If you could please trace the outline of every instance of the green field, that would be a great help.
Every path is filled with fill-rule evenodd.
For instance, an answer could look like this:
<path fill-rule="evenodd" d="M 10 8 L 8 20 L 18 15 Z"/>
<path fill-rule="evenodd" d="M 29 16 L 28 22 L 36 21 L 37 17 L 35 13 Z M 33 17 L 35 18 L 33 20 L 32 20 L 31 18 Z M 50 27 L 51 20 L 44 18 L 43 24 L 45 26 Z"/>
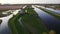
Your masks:
<path fill-rule="evenodd" d="M 14 16 L 9 20 L 9 27 L 11 31 L 11 34 L 27 34 L 27 33 L 24 29 L 20 24 L 18 20 L 21 16 L 19 15 L 21 14 L 18 14 Z"/>
<path fill-rule="evenodd" d="M 25 24 L 25 25 L 29 30 L 31 33 L 32 34 L 48 34 L 48 32 L 47 28 L 43 22 L 38 16 L 36 12 L 31 8 L 25 8 L 26 11 L 27 9 L 27 13 L 20 17 L 22 17 L 22 23 Z"/>
<path fill-rule="evenodd" d="M 39 18 L 38 14 L 33 10 L 33 8 L 29 8 L 29 7 L 27 7 L 23 10 L 25 12 L 25 10 L 27 10 L 27 12 L 23 14 L 20 14 L 19 13 L 17 15 L 15 15 L 9 21 L 8 25 L 9 25 L 9 27 L 11 31 L 11 34 L 48 34 L 48 30 L 47 28 L 41 19 L 41 18 Z M 20 17 L 22 18 L 21 21 L 25 27 L 26 27 L 24 28 L 21 26 L 21 23 L 19 23 L 19 21 L 18 21 Z M 27 32 L 28 29 L 28 32 Z M 29 33 L 28 33 L 29 32 Z"/>

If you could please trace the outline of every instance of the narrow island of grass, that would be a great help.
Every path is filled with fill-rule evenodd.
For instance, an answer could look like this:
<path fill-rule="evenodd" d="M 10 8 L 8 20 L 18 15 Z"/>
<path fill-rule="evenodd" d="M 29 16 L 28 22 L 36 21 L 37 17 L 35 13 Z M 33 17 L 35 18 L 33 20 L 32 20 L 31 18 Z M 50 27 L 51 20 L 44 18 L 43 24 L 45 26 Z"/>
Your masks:
<path fill-rule="evenodd" d="M 8 24 L 11 31 L 11 34 L 27 34 L 27 33 L 24 29 L 20 24 L 18 20 L 21 16 L 19 15 L 21 14 L 16 14 L 18 15 L 15 15 L 10 19 Z"/>
<path fill-rule="evenodd" d="M 25 25 L 29 30 L 31 33 L 32 34 L 48 34 L 48 30 L 44 23 L 43 22 L 38 16 L 36 12 L 31 8 L 25 8 L 26 11 L 27 9 L 27 13 L 20 17 L 22 17 L 22 20 L 21 20 L 24 25 L 25 23 Z"/>
<path fill-rule="evenodd" d="M 55 17 L 55 18 L 60 20 L 60 14 L 57 14 L 57 13 L 50 10 L 46 9 L 40 7 L 39 9 L 40 9 L 49 14 L 50 14 Z"/>

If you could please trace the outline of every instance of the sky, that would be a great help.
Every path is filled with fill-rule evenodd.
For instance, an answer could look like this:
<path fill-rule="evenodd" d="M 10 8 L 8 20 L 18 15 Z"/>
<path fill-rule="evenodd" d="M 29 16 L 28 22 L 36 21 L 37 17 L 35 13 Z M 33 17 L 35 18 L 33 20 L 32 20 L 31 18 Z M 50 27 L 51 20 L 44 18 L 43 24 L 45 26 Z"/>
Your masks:
<path fill-rule="evenodd" d="M 36 4 L 60 4 L 60 0 L 0 0 L 0 3 L 5 4 L 33 4 L 31 3 Z"/>

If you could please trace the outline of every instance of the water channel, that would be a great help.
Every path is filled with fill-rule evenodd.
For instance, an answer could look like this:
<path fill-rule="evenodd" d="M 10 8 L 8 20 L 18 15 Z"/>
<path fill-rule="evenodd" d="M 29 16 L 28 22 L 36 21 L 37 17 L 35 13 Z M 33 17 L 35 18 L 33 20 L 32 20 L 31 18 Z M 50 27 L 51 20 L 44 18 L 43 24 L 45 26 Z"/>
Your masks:
<path fill-rule="evenodd" d="M 40 9 L 39 9 L 34 6 L 32 6 L 39 16 L 44 22 L 45 25 L 47 26 L 48 30 L 55 30 L 56 32 L 56 34 L 59 34 L 60 32 L 60 20 L 58 20 L 53 16 L 45 12 Z"/>
<path fill-rule="evenodd" d="M 9 19 L 13 17 L 13 15 L 15 15 L 21 10 L 20 9 L 16 10 L 15 10 L 12 12 L 13 13 L 5 17 L 1 17 L 0 20 L 1 18 L 2 22 L 0 25 L 0 34 L 11 34 L 10 27 L 9 29 L 8 23 Z"/>

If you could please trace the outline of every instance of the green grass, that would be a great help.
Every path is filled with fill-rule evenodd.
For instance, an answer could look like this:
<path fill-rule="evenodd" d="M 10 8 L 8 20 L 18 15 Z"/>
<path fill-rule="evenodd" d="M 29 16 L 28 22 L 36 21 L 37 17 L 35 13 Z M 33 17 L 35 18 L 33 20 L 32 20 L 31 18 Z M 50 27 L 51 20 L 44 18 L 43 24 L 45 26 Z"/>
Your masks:
<path fill-rule="evenodd" d="M 42 21 L 38 16 L 34 10 L 30 8 L 25 8 L 26 11 L 27 9 L 27 14 L 23 15 L 22 18 L 22 23 L 25 24 L 25 25 L 29 30 L 31 33 L 32 34 L 41 34 L 45 32 L 46 33 L 48 33 L 48 31 L 45 25 Z"/>
<path fill-rule="evenodd" d="M 57 13 L 50 10 L 45 9 L 40 7 L 40 9 L 49 14 L 50 14 L 55 17 L 55 18 L 60 20 L 60 14 L 57 14 Z"/>
<path fill-rule="evenodd" d="M 27 33 L 24 29 L 20 24 L 18 21 L 19 18 L 21 17 L 20 14 L 18 14 L 16 15 L 9 20 L 9 25 L 11 32 L 11 34 L 27 34 Z"/>

